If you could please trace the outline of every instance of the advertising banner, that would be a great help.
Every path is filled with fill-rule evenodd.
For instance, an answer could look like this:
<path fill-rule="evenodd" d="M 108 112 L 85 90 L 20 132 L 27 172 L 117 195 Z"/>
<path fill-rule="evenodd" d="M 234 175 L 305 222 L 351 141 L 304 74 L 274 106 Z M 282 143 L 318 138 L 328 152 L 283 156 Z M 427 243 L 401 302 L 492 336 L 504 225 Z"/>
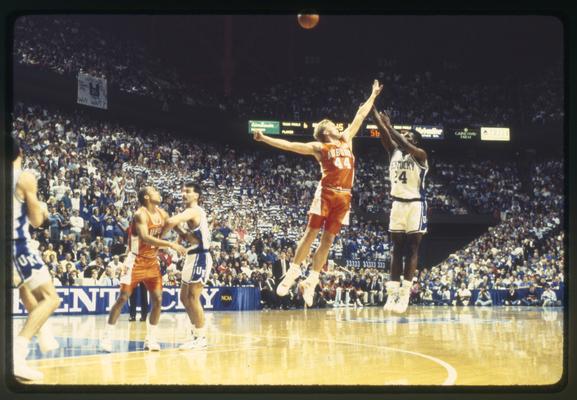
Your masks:
<path fill-rule="evenodd" d="M 106 314 L 110 311 L 119 294 L 119 287 L 94 287 L 57 287 L 56 290 L 62 300 L 60 307 L 56 310 L 55 315 L 73 315 Z M 201 302 L 204 310 L 227 311 L 233 311 L 256 310 L 260 308 L 260 292 L 258 288 L 252 287 L 205 287 L 201 295 Z M 179 299 L 180 287 L 164 287 L 163 291 L 162 312 L 184 311 L 184 307 Z M 19 290 L 13 289 L 13 315 L 26 315 L 23 304 L 19 301 Z M 126 304 L 122 312 L 128 312 L 128 305 Z"/>

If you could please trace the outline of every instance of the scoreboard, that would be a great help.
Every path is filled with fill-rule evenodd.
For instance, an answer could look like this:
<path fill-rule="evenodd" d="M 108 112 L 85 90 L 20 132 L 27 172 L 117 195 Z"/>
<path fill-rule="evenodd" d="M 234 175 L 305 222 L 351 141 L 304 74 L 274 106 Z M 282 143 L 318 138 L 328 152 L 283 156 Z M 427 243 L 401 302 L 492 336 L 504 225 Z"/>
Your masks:
<path fill-rule="evenodd" d="M 397 131 L 404 130 L 414 130 L 420 133 L 424 140 L 433 140 L 440 141 L 448 139 L 452 141 L 505 141 L 507 142 L 511 140 L 510 127 L 453 127 L 446 127 L 439 125 L 411 124 L 394 124 L 393 126 Z M 281 135 L 306 136 L 313 136 L 317 122 L 307 121 L 261 121 L 249 120 L 248 132 L 252 133 L 254 129 L 260 129 L 264 134 Z M 380 137 L 380 133 L 376 125 L 372 123 L 363 123 L 357 137 L 369 137 L 376 138 Z M 336 121 L 335 124 L 338 130 L 342 131 L 348 127 L 349 123 Z"/>
<path fill-rule="evenodd" d="M 271 134 L 278 135 L 280 132 L 279 125 L 279 121 L 259 121 L 249 120 L 249 134 L 256 130 L 260 130 L 265 134 Z"/>

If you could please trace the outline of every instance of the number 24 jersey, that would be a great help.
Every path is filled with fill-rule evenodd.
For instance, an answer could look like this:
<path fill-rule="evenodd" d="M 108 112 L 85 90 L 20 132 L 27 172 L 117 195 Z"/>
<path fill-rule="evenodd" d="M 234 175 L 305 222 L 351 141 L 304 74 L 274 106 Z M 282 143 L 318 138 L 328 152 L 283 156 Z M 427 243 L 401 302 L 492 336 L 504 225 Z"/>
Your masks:
<path fill-rule="evenodd" d="M 429 168 L 426 160 L 423 165 L 416 161 L 412 155 L 408 153 L 403 153 L 400 149 L 395 149 L 391 157 L 389 171 L 389 175 L 391 186 L 391 196 L 403 199 L 412 200 L 425 200 L 425 178 Z"/>

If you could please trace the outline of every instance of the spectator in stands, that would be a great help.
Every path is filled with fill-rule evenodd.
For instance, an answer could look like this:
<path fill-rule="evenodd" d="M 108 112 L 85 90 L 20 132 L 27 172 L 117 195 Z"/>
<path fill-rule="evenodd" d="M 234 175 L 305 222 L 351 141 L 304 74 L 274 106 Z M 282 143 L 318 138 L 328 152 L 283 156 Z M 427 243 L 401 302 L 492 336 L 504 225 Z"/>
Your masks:
<path fill-rule="evenodd" d="M 124 272 L 125 267 L 123 263 L 123 262 L 120 261 L 120 257 L 117 255 L 113 255 L 111 261 L 107 264 L 107 268 L 111 268 L 111 275 L 113 276 L 117 276 L 120 272 L 121 276 Z"/>
<path fill-rule="evenodd" d="M 101 257 L 96 257 L 94 261 L 92 261 L 84 271 L 84 278 L 89 278 L 89 279 L 94 277 L 94 272 L 96 272 L 96 280 L 98 280 L 100 275 L 104 272 L 104 267 L 103 262 Z"/>
<path fill-rule="evenodd" d="M 491 295 L 489 291 L 486 287 L 481 287 L 480 291 L 479 292 L 478 297 L 475 303 L 475 306 L 491 306 L 493 305 L 493 301 L 491 297 Z"/>
<path fill-rule="evenodd" d="M 99 208 L 95 206 L 92 210 L 89 222 L 91 239 L 94 240 L 98 237 L 102 237 L 103 233 L 102 220 L 102 216 L 99 212 Z"/>
<path fill-rule="evenodd" d="M 213 273 L 210 279 L 208 280 L 207 285 L 208 286 L 215 286 L 213 287 L 221 286 L 221 283 L 219 279 L 219 275 L 217 273 Z"/>
<path fill-rule="evenodd" d="M 274 278 L 273 280 L 272 275 L 264 274 L 260 275 L 262 276 L 257 276 L 257 281 L 255 286 L 259 287 L 261 294 L 261 303 L 263 307 L 269 309 L 276 308 L 278 303 L 277 298 L 278 297 L 274 291 L 275 289 L 274 284 L 275 286 Z"/>
<path fill-rule="evenodd" d="M 77 270 L 73 269 L 70 274 L 70 278 L 71 286 L 81 286 L 83 282 L 82 283 L 82 278 L 80 278 L 79 273 Z"/>
<path fill-rule="evenodd" d="M 529 288 L 527 295 L 521 300 L 524 305 L 529 306 L 536 306 L 540 305 L 540 301 L 538 295 L 537 296 L 536 286 L 532 284 Z"/>
<path fill-rule="evenodd" d="M 549 284 L 545 284 L 544 290 L 541 296 L 541 298 L 542 306 L 545 307 L 560 306 L 561 302 L 557 300 L 557 297 L 555 293 L 552 289 Z"/>
<path fill-rule="evenodd" d="M 521 305 L 521 300 L 520 300 L 516 289 L 514 284 L 510 284 L 508 288 L 505 298 L 504 303 L 504 305 L 510 306 L 513 305 L 518 306 L 516 305 Z"/>
<path fill-rule="evenodd" d="M 455 298 L 453 302 L 453 305 L 460 306 L 468 306 L 469 304 L 472 293 L 471 292 L 467 287 L 465 283 L 462 283 L 459 289 L 457 290 Z"/>
<path fill-rule="evenodd" d="M 433 299 L 433 293 L 429 285 L 425 284 L 421 292 L 421 304 L 426 305 L 435 305 L 435 303 Z"/>
<path fill-rule="evenodd" d="M 448 306 L 451 305 L 451 291 L 450 291 L 448 286 L 444 286 L 441 288 L 440 299 L 438 305 Z"/>
<path fill-rule="evenodd" d="M 72 263 L 70 262 L 65 263 L 67 264 L 62 265 L 57 268 L 59 271 L 63 271 L 60 275 L 60 280 L 62 284 L 62 286 L 73 286 L 75 282 L 75 276 L 71 273 L 74 271 L 74 267 Z"/>
<path fill-rule="evenodd" d="M 363 307 L 363 303 L 361 299 L 363 298 L 365 292 L 364 292 L 362 287 L 363 285 L 358 275 L 355 275 L 352 280 L 351 283 L 352 287 L 351 292 L 351 297 L 355 306 Z"/>
<path fill-rule="evenodd" d="M 110 248 L 110 252 L 113 256 L 116 255 L 120 255 L 125 254 L 126 250 L 126 246 L 124 243 L 124 237 L 122 236 L 116 236 Z"/>
<path fill-rule="evenodd" d="M 55 251 L 54 252 L 53 244 L 51 243 L 49 243 L 46 249 L 42 254 L 43 261 L 46 263 L 48 263 L 52 260 L 56 261 L 56 257 L 57 255 Z"/>
<path fill-rule="evenodd" d="M 74 239 L 75 241 L 79 241 L 84 227 L 84 222 L 83 218 L 79 216 L 79 214 L 78 210 L 74 209 L 72 212 L 72 216 L 70 218 L 70 223 L 71 225 L 70 230 L 73 235 L 74 235 Z"/>
<path fill-rule="evenodd" d="M 75 265 L 75 269 L 82 273 L 85 271 L 88 266 L 88 264 L 87 259 L 85 254 L 80 254 L 79 260 L 78 261 Z"/>
<path fill-rule="evenodd" d="M 416 276 L 413 280 L 411 288 L 410 295 L 409 304 L 416 305 L 417 305 L 421 304 L 422 290 L 421 284 L 419 282 L 417 277 Z"/>
<path fill-rule="evenodd" d="M 373 305 L 382 304 L 383 300 L 383 287 L 381 278 L 373 275 L 369 278 L 368 287 L 368 304 Z"/>
<path fill-rule="evenodd" d="M 85 277 L 83 280 L 83 286 L 97 286 L 99 285 L 99 281 L 98 274 L 99 274 L 98 270 L 95 269 L 91 271 L 91 275 L 89 277 Z"/>
<path fill-rule="evenodd" d="M 112 267 L 108 266 L 105 270 L 104 274 L 101 277 L 97 283 L 101 286 L 108 286 L 117 287 L 121 286 L 119 281 L 114 274 L 113 269 Z"/>
<path fill-rule="evenodd" d="M 56 270 L 52 269 L 49 271 L 51 276 L 52 282 L 55 287 L 58 286 L 62 286 L 62 283 L 59 278 Z"/>

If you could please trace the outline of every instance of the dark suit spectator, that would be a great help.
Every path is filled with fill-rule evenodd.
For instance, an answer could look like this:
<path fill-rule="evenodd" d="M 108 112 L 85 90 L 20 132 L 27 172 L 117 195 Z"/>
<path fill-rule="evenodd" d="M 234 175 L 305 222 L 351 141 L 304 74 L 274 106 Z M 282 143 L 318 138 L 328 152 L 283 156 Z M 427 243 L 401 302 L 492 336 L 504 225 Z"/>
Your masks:
<path fill-rule="evenodd" d="M 521 300 L 524 305 L 529 306 L 536 306 L 540 305 L 540 301 L 537 293 L 535 285 L 531 285 L 528 292 L 526 296 Z"/>
<path fill-rule="evenodd" d="M 504 301 L 504 305 L 510 306 L 513 305 L 521 305 L 521 301 L 514 285 L 510 285 L 507 291 Z"/>

